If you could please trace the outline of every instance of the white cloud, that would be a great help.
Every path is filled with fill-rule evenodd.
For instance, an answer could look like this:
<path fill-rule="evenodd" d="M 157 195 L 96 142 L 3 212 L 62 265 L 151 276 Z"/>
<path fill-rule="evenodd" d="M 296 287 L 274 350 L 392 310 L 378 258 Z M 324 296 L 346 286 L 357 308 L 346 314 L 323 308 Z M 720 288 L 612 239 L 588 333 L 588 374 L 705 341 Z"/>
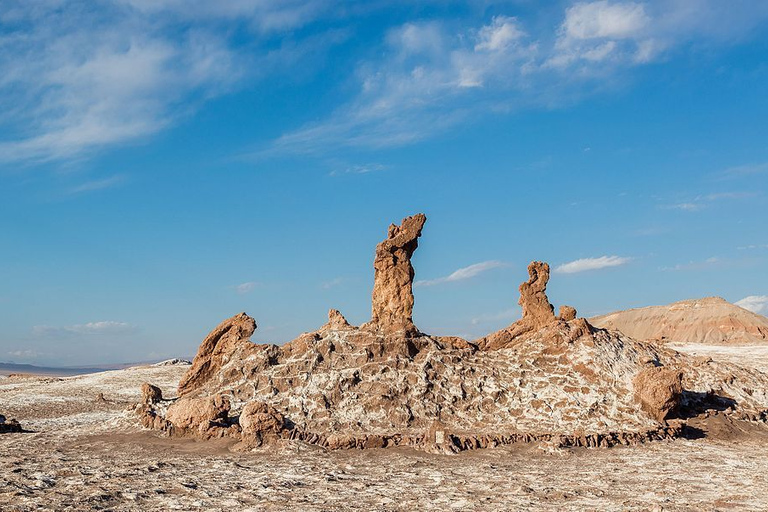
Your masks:
<path fill-rule="evenodd" d="M 379 164 L 364 164 L 362 165 L 354 165 L 338 170 L 334 170 L 329 173 L 329 176 L 338 176 L 346 174 L 367 174 L 384 170 L 386 169 L 386 166 Z"/>
<path fill-rule="evenodd" d="M 242 295 L 249 293 L 255 289 L 259 284 L 256 282 L 245 282 L 238 285 L 234 286 L 235 291 L 239 294 Z"/>
<path fill-rule="evenodd" d="M 672 209 L 690 212 L 695 212 L 707 208 L 716 202 L 726 200 L 739 200 L 748 199 L 759 195 L 754 192 L 719 192 L 715 193 L 705 194 L 697 196 L 692 199 L 683 202 L 667 205 L 663 205 L 662 208 L 667 209 Z"/>
<path fill-rule="evenodd" d="M 195 111 L 200 104 L 243 85 L 246 78 L 252 84 L 270 73 L 287 69 L 304 53 L 331 43 L 296 39 L 275 49 L 267 44 L 269 36 L 261 32 L 299 27 L 317 17 L 330 2 L 288 0 L 281 2 L 243 0 L 228 2 L 118 0 L 97 5 L 77 0 L 41 0 L 33 5 L 22 0 L 8 0 L 0 4 L 0 22 L 5 22 L 0 39 L 0 128 L 0 162 L 40 162 L 77 158 L 96 150 L 144 138 L 167 128 Z M 256 29 L 247 46 L 234 40 L 239 25 Z"/>
<path fill-rule="evenodd" d="M 557 266 L 554 271 L 558 273 L 563 273 L 568 274 L 613 267 L 624 265 L 633 259 L 629 257 L 609 256 L 602 256 L 600 257 L 580 259 Z"/>
<path fill-rule="evenodd" d="M 432 286 L 445 283 L 461 281 L 470 279 L 490 270 L 506 266 L 506 264 L 500 261 L 493 260 L 491 261 L 486 261 L 474 264 L 461 268 L 446 276 L 430 280 L 419 280 L 414 283 L 415 286 Z"/>
<path fill-rule="evenodd" d="M 12 357 L 23 359 L 36 359 L 41 355 L 37 351 L 28 349 L 24 350 L 16 350 L 8 351 L 7 354 Z"/>
<path fill-rule="evenodd" d="M 651 20 L 642 4 L 631 2 L 611 2 L 603 0 L 589 3 L 579 3 L 567 9 L 565 19 L 562 27 L 566 37 L 576 39 L 613 38 L 620 39 L 635 37 L 639 35 L 650 24 Z"/>
<path fill-rule="evenodd" d="M 703 261 L 691 261 L 687 263 L 677 264 L 671 267 L 662 267 L 661 270 L 666 271 L 696 270 L 703 270 L 719 265 L 723 264 L 723 260 L 717 257 L 710 257 Z"/>
<path fill-rule="evenodd" d="M 159 14 L 172 15 L 181 19 L 191 20 L 214 19 L 231 20 L 241 18 L 247 18 L 258 29 L 264 31 L 286 30 L 304 25 L 332 7 L 336 2 L 329 0 L 282 0 L 278 2 L 267 0 L 233 0 L 221 1 L 199 0 L 116 0 L 144 12 L 155 16 Z"/>
<path fill-rule="evenodd" d="M 313 122 L 280 137 L 258 155 L 301 153 L 328 153 L 342 146 L 374 149 L 411 144 L 493 112 L 507 113 L 528 108 L 552 108 L 604 90 L 614 77 L 625 77 L 625 69 L 659 60 L 679 48 L 699 48 L 706 44 L 727 44 L 756 32 L 756 28 L 768 18 L 768 5 L 731 5 L 713 0 L 698 0 L 693 8 L 691 3 L 655 0 L 646 2 L 625 2 L 603 1 L 577 3 L 562 11 L 561 21 L 555 30 L 540 29 L 533 33 L 517 17 L 497 16 L 479 25 L 458 27 L 447 21 L 410 22 L 389 32 L 375 58 L 361 63 L 356 71 L 360 92 L 334 111 L 325 121 Z M 538 23 L 530 26 L 543 27 L 554 25 Z"/>
<path fill-rule="evenodd" d="M 79 324 L 68 326 L 56 326 L 38 325 L 33 327 L 32 332 L 35 337 L 69 337 L 79 335 L 103 335 L 108 336 L 129 334 L 136 331 L 136 327 L 126 322 L 110 321 L 98 321 Z"/>
<path fill-rule="evenodd" d="M 111 188 L 119 185 L 124 181 L 124 177 L 120 175 L 116 175 L 102 179 L 88 181 L 70 188 L 66 192 L 69 194 L 78 194 Z"/>
<path fill-rule="evenodd" d="M 478 33 L 478 41 L 474 48 L 477 51 L 483 50 L 494 51 L 500 51 L 507 48 L 527 34 L 520 28 L 517 18 L 504 16 L 495 16 L 490 25 L 483 26 Z"/>
<path fill-rule="evenodd" d="M 321 288 L 326 290 L 329 289 L 339 286 L 348 281 L 348 278 L 338 277 L 325 282 L 321 283 Z"/>
<path fill-rule="evenodd" d="M 758 314 L 768 315 L 768 296 L 763 295 L 761 296 L 749 296 L 742 299 L 734 303 L 738 306 Z"/>

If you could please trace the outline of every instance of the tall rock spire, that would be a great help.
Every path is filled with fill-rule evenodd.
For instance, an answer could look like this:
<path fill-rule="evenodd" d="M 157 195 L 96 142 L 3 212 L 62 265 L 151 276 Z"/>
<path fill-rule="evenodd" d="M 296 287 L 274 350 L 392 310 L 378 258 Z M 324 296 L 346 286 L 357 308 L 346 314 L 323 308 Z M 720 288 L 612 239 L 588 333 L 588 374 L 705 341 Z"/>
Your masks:
<path fill-rule="evenodd" d="M 425 214 L 417 214 L 404 219 L 399 226 L 393 224 L 389 227 L 387 239 L 377 245 L 374 263 L 375 274 L 372 298 L 372 315 L 371 326 L 381 330 L 385 335 L 403 331 L 407 334 L 416 334 L 418 331 L 412 321 L 414 298 L 412 289 L 414 272 L 410 259 L 416 249 L 426 218 Z"/>

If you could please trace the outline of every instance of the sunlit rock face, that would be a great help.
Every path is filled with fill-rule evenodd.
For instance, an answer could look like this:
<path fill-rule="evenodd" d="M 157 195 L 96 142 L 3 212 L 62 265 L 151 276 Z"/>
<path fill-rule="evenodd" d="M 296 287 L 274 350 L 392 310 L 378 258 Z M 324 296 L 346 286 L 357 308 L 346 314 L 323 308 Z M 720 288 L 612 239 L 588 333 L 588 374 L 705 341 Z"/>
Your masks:
<path fill-rule="evenodd" d="M 696 408 L 701 397 L 726 396 L 739 405 L 731 413 L 759 415 L 768 405 L 768 376 L 731 365 L 712 363 L 633 339 L 618 332 L 594 328 L 571 307 L 563 305 L 557 317 L 546 293 L 549 265 L 533 261 L 528 268 L 529 278 L 519 286 L 523 318 L 506 328 L 473 342 L 453 336 L 432 336 L 420 332 L 412 322 L 414 270 L 410 262 L 426 219 L 421 213 L 390 227 L 387 238 L 376 247 L 371 321 L 359 327 L 351 325 L 338 310 L 330 309 L 327 324 L 282 346 L 251 343 L 250 338 L 256 328 L 255 320 L 243 312 L 221 323 L 203 341 L 189 371 L 180 382 L 178 399 L 165 400 L 157 389 L 136 408 L 145 426 L 177 435 L 207 439 L 223 437 L 238 439 L 237 449 L 250 449 L 278 442 L 304 441 L 331 449 L 406 446 L 445 453 L 515 442 L 551 442 L 564 446 L 607 446 L 674 437 L 682 432 L 681 423 L 667 424 L 671 412 Z"/>

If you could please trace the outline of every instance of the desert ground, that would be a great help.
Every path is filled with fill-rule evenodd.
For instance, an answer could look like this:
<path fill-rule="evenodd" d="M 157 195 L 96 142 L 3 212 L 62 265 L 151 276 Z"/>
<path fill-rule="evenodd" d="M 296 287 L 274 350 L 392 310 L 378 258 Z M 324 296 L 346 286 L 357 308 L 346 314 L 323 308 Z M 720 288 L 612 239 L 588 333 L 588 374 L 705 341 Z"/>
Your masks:
<path fill-rule="evenodd" d="M 703 425 L 704 437 L 655 442 L 631 447 L 559 449 L 537 444 L 516 445 L 439 456 L 403 448 L 329 451 L 294 441 L 248 453 L 231 453 L 230 442 L 172 439 L 141 427 L 130 407 L 140 399 L 140 383 L 152 381 L 170 395 L 189 366 L 183 365 L 141 367 L 66 378 L 25 376 L 0 379 L 0 404 L 6 417 L 19 419 L 27 432 L 0 435 L 0 511 L 52 510 L 410 510 L 768 510 L 768 430 L 757 424 Z M 679 350 L 768 369 L 768 358 L 764 347 L 736 347 L 675 346 Z"/>

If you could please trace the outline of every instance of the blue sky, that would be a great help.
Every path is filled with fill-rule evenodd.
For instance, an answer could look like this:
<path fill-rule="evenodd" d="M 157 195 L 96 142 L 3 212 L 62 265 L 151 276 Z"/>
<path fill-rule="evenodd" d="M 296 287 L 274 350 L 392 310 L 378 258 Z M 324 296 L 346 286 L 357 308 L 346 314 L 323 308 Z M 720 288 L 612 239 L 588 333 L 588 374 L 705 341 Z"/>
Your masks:
<path fill-rule="evenodd" d="M 65 365 L 135 361 L 193 354 L 202 337 L 221 320 L 243 310 L 257 319 L 256 341 L 281 343 L 323 324 L 329 307 L 339 308 L 354 324 L 369 319 L 373 250 L 391 222 L 420 211 L 429 217 L 416 257 L 416 324 L 426 332 L 477 338 L 518 318 L 517 289 L 529 260 L 542 259 L 554 266 L 549 295 L 555 304 L 572 304 L 584 315 L 715 294 L 768 313 L 768 206 L 768 3 L 757 1 L 676 0 L 636 2 L 433 1 L 409 2 L 134 0 L 7 0 L 0 4 L 0 360 Z"/>

